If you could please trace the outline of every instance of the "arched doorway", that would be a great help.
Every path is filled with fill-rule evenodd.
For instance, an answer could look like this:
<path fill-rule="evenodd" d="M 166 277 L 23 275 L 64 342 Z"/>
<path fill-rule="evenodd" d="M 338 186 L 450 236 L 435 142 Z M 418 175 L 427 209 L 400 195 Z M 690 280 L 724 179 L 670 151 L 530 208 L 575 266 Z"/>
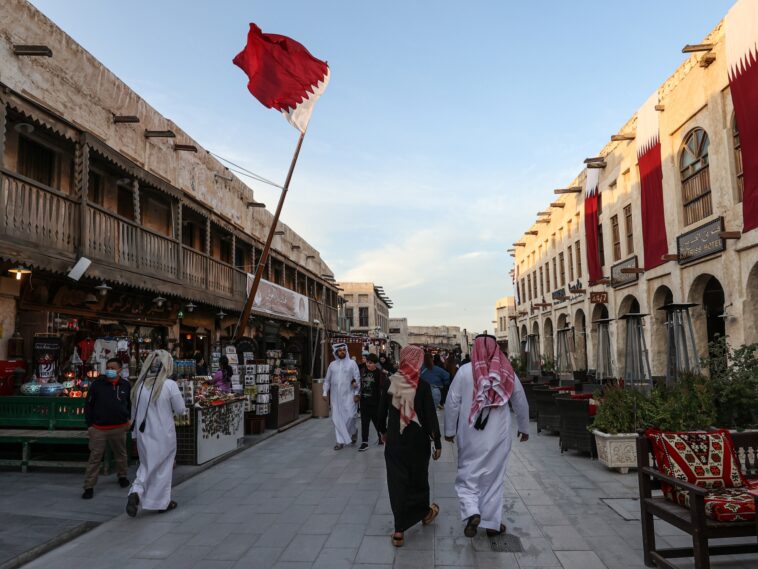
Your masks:
<path fill-rule="evenodd" d="M 576 355 L 576 367 L 577 371 L 586 371 L 588 369 L 587 360 L 587 341 L 586 320 L 584 310 L 580 309 L 576 312 L 574 320 Z"/>
<path fill-rule="evenodd" d="M 709 353 L 709 344 L 718 338 L 723 338 L 725 334 L 725 321 L 724 317 L 725 295 L 724 290 L 720 282 L 714 275 L 704 274 L 698 276 L 693 282 L 688 295 L 689 302 L 699 305 L 702 309 L 696 307 L 691 310 L 696 343 L 700 357 L 707 357 Z"/>
<path fill-rule="evenodd" d="M 743 309 L 744 335 L 745 343 L 749 344 L 758 342 L 758 307 L 758 262 L 752 269 L 749 274 L 746 285 L 746 295 L 745 304 Z"/>
<path fill-rule="evenodd" d="M 668 339 L 667 311 L 661 309 L 667 305 L 672 304 L 674 300 L 672 291 L 668 286 L 662 285 L 657 288 L 653 295 L 653 299 L 651 309 L 652 312 L 650 320 L 652 324 L 651 341 L 651 368 L 654 377 L 662 377 L 666 374 Z"/>
<path fill-rule="evenodd" d="M 543 352 L 545 361 L 555 363 L 554 338 L 554 333 L 552 320 L 550 318 L 546 318 L 544 322 L 543 347 Z"/>

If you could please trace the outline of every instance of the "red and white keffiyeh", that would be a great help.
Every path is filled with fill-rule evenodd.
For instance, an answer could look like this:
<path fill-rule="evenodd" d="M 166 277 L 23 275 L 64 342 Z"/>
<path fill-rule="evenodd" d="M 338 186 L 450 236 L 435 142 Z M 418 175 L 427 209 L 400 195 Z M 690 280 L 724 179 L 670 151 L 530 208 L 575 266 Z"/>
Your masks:
<path fill-rule="evenodd" d="M 412 421 L 420 425 L 415 410 L 414 401 L 420 378 L 420 369 L 424 360 L 424 352 L 422 348 L 415 346 L 406 346 L 400 352 L 400 361 L 398 371 L 391 376 L 388 392 L 392 397 L 392 405 L 400 412 L 400 434 Z"/>
<path fill-rule="evenodd" d="M 511 397 L 515 384 L 515 373 L 509 360 L 500 349 L 494 337 L 488 336 L 480 336 L 475 339 L 472 350 L 472 371 L 474 383 L 474 392 L 469 420 L 471 427 L 475 424 L 480 413 L 486 409 L 505 405 Z"/>

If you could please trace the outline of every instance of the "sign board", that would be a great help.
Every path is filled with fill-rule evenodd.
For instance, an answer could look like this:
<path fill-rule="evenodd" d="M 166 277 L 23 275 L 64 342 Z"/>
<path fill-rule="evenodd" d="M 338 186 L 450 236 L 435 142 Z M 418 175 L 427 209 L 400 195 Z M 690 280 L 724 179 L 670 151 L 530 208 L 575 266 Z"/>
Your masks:
<path fill-rule="evenodd" d="M 611 267 L 611 286 L 615 288 L 636 282 L 639 280 L 639 273 L 622 273 L 620 269 L 637 268 L 637 255 L 629 258 L 616 264 Z"/>
<path fill-rule="evenodd" d="M 724 230 L 724 225 L 723 216 L 696 228 L 677 237 L 677 250 L 679 258 L 678 264 L 684 265 L 712 254 L 721 252 L 725 250 L 725 240 L 721 239 L 719 234 Z"/>
<path fill-rule="evenodd" d="M 309 303 L 307 297 L 286 288 L 270 282 L 265 279 L 261 279 L 253 304 L 253 310 L 277 316 L 283 316 L 292 319 L 310 323 L 309 316 Z M 254 279 L 254 275 L 247 273 L 247 293 L 249 294 Z"/>
<path fill-rule="evenodd" d="M 608 300 L 608 292 L 590 292 L 590 302 L 593 304 L 607 304 Z"/>
<path fill-rule="evenodd" d="M 565 288 L 561 288 L 551 293 L 554 300 L 563 301 L 564 297 L 566 297 L 566 293 Z"/>

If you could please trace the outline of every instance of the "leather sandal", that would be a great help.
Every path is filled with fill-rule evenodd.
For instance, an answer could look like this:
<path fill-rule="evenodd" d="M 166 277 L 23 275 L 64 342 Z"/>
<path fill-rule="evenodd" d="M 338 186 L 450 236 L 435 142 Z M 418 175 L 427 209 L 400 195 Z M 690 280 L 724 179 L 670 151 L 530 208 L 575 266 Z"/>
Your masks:
<path fill-rule="evenodd" d="M 477 532 L 478 527 L 481 521 L 480 515 L 476 514 L 469 517 L 464 531 L 464 536 L 471 538 L 475 537 Z"/>
<path fill-rule="evenodd" d="M 163 513 L 176 509 L 178 505 L 176 501 L 171 500 L 166 508 L 162 510 L 159 510 L 159 513 Z"/>
<path fill-rule="evenodd" d="M 392 544 L 393 546 L 398 547 L 402 547 L 404 544 L 404 536 L 403 532 L 394 532 L 391 536 Z"/>
<path fill-rule="evenodd" d="M 337 451 L 341 450 L 344 448 L 344 444 L 339 444 L 339 443 L 334 446 L 334 450 Z"/>
<path fill-rule="evenodd" d="M 129 517 L 134 517 L 137 515 L 139 502 L 139 497 L 137 493 L 130 493 L 128 496 L 127 504 L 126 508 L 126 512 Z"/>
<path fill-rule="evenodd" d="M 485 530 L 488 537 L 494 537 L 505 534 L 507 530 L 506 526 L 502 523 L 499 530 L 495 530 L 489 529 Z"/>
<path fill-rule="evenodd" d="M 430 525 L 439 514 L 440 510 L 439 506 L 435 503 L 432 503 L 430 506 L 429 512 L 426 517 L 422 521 L 422 525 Z"/>

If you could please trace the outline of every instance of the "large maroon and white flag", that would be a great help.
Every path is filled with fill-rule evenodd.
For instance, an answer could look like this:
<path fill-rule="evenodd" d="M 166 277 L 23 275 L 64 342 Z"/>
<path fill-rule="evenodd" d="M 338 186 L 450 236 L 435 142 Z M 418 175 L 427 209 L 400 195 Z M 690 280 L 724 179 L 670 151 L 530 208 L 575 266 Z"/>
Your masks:
<path fill-rule="evenodd" d="M 739 131 L 743 163 L 743 232 L 758 228 L 758 111 L 758 19 L 758 0 L 739 0 L 727 13 L 725 30 L 728 73 L 736 121 Z"/>
<path fill-rule="evenodd" d="M 644 268 L 649 270 L 663 263 L 662 256 L 668 253 L 668 248 L 663 198 L 661 148 L 659 132 L 659 113 L 654 109 L 658 102 L 658 95 L 656 91 L 642 106 L 637 115 L 636 147 L 641 185 L 641 215 L 644 252 Z"/>
<path fill-rule="evenodd" d="M 602 268 L 600 260 L 599 249 L 598 223 L 599 219 L 598 209 L 599 193 L 599 169 L 591 168 L 587 168 L 586 175 L 584 205 L 584 214 L 586 246 L 588 277 L 590 284 L 602 278 Z"/>
<path fill-rule="evenodd" d="M 248 76 L 248 90 L 265 106 L 280 111 L 290 123 L 302 133 L 306 130 L 317 100 L 324 92 L 329 81 L 330 74 L 328 64 L 312 56 L 304 46 L 291 38 L 282 35 L 263 33 L 257 25 L 250 23 L 246 47 L 234 58 L 233 63 L 242 69 Z"/>

